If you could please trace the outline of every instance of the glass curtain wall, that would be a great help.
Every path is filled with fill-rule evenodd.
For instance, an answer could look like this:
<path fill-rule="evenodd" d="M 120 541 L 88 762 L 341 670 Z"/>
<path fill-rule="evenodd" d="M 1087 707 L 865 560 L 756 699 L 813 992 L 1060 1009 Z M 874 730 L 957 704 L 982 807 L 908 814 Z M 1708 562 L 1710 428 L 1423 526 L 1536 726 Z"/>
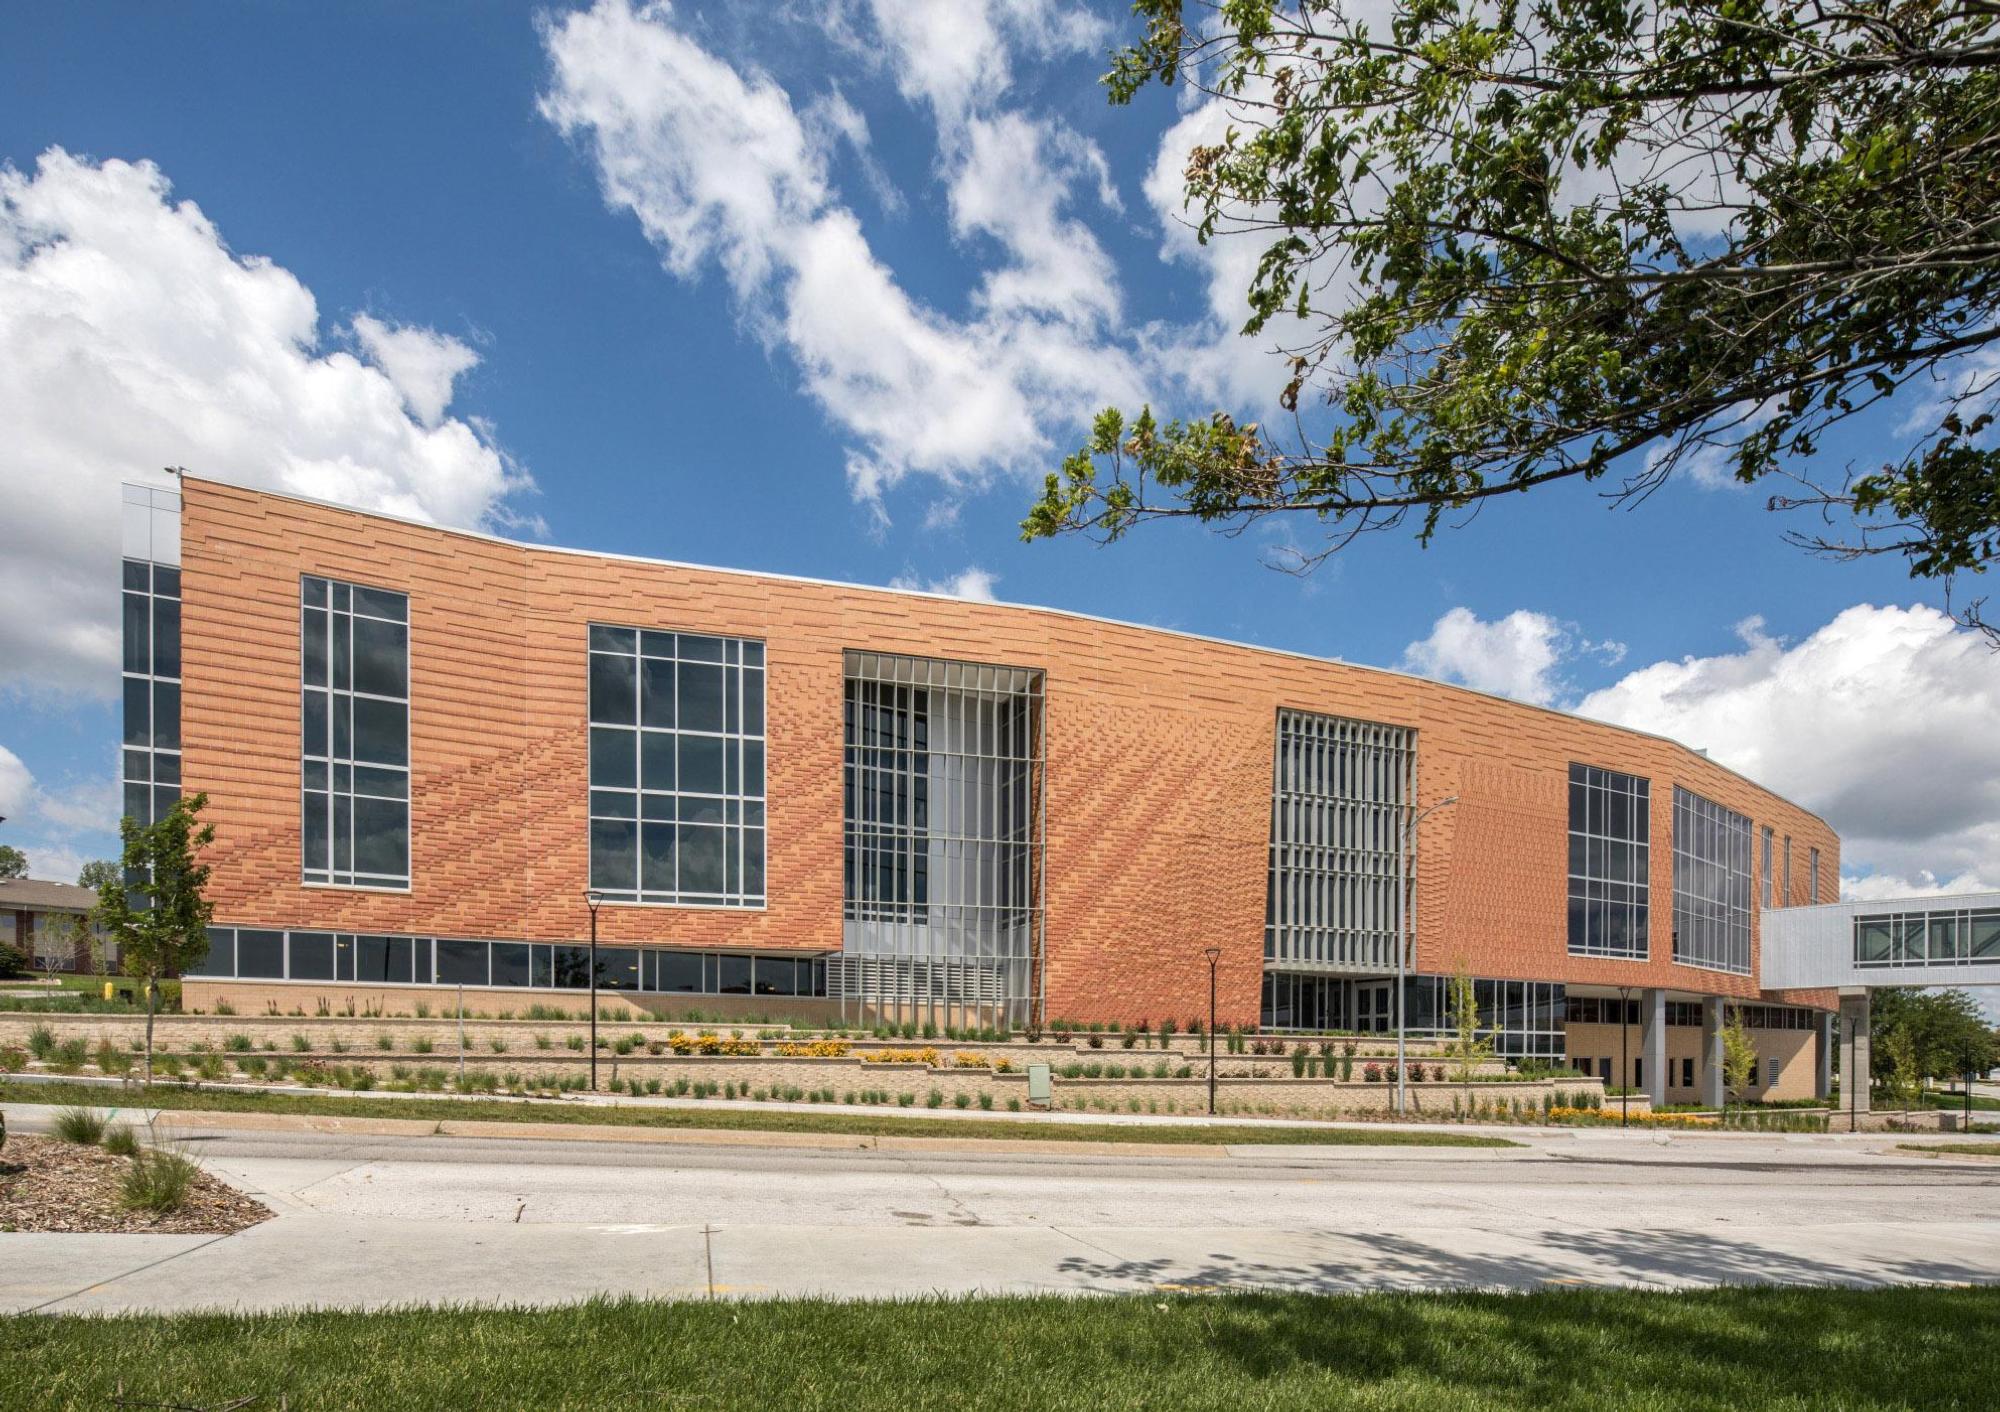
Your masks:
<path fill-rule="evenodd" d="M 121 767 L 123 813 L 142 826 L 152 823 L 169 810 L 181 794 L 181 660 L 180 495 L 175 491 L 128 484 L 122 493 L 122 662 L 123 744 Z"/>
<path fill-rule="evenodd" d="M 1039 1014 L 1042 905 L 1043 674 L 1038 670 L 849 651 L 844 664 L 844 922 L 842 954 L 829 962 L 829 989 L 841 998 L 844 1012 L 988 1025 L 1031 1025 Z"/>
<path fill-rule="evenodd" d="M 1650 785 L 1647 779 L 1573 762 L 1569 768 L 1569 824 L 1568 949 L 1571 954 L 1644 960 L 1649 953 Z"/>
<path fill-rule="evenodd" d="M 1752 824 L 1749 818 L 1676 785 L 1673 805 L 1674 961 L 1743 975 L 1750 972 L 1750 921 L 1752 898 Z"/>
<path fill-rule="evenodd" d="M 409 626 L 406 594 L 305 575 L 301 580 L 301 678 L 302 880 L 311 885 L 405 890 L 410 884 Z"/>

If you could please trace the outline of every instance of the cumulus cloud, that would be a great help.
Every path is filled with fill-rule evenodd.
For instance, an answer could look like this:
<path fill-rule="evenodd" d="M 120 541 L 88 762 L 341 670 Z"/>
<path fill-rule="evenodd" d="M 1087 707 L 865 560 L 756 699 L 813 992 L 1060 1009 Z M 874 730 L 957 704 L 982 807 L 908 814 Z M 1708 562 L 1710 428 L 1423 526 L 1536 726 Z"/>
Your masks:
<path fill-rule="evenodd" d="M 1740 651 L 1652 664 L 1575 703 L 1582 714 L 1665 734 L 1697 748 L 1826 817 L 1841 834 L 1849 887 L 1862 897 L 1993 885 L 2000 880 L 2000 663 L 1982 640 L 1933 608 L 1856 605 L 1794 644 L 1779 640 L 1755 617 L 1739 625 Z"/>
<path fill-rule="evenodd" d="M 1626 654 L 1622 643 L 1588 641 L 1574 626 L 1543 613 L 1519 609 L 1495 621 L 1485 621 L 1461 605 L 1438 617 L 1428 637 L 1410 644 L 1402 657 L 1402 667 L 1419 674 L 1540 705 L 1552 705 L 1567 691 L 1562 669 L 1574 659 L 1591 655 L 1614 664 Z"/>
<path fill-rule="evenodd" d="M 322 344 L 319 312 L 311 291 L 272 259 L 236 253 L 194 202 L 172 199 L 166 175 L 149 162 L 94 162 L 51 148 L 29 173 L 0 167 L 0 483 L 8 506 L 0 530 L 0 694 L 110 696 L 117 684 L 116 579 L 119 483 L 159 478 L 163 465 L 447 524 L 470 526 L 506 518 L 505 497 L 529 484 L 482 425 L 445 415 L 455 380 L 477 361 L 465 344 L 428 330 L 355 319 L 352 332 L 362 355 Z"/>
<path fill-rule="evenodd" d="M 727 279 L 749 329 L 792 359 L 809 394 L 850 439 L 846 470 L 855 495 L 880 509 L 883 493 L 914 472 L 957 486 L 982 484 L 994 471 L 1046 465 L 1057 430 L 1078 431 L 1098 405 L 1137 398 L 1142 382 L 1132 356 L 1104 338 L 1118 311 L 1113 269 L 1089 231 L 1065 211 L 1074 185 L 1105 178 L 1101 156 L 1052 121 L 982 111 L 1006 80 L 1006 67 L 959 57 L 996 54 L 1032 31 L 1040 44 L 1069 42 L 1057 6 L 918 6 L 882 27 L 883 37 L 948 63 L 897 67 L 905 95 L 936 110 L 948 169 L 954 234 L 991 241 L 1001 257 L 985 274 L 971 318 L 952 317 L 913 298 L 871 248 L 858 218 L 829 181 L 825 133 L 806 127 L 813 105 L 799 105 L 771 78 L 714 53 L 689 35 L 669 5 L 602 1 L 544 24 L 550 75 L 540 112 L 591 156 L 607 205 L 631 213 L 674 276 L 692 280 L 713 266 Z"/>
<path fill-rule="evenodd" d="M 994 589 L 999 576 L 976 566 L 969 566 L 956 574 L 940 579 L 926 580 L 911 572 L 891 579 L 890 587 L 901 590 L 926 592 L 985 602 L 998 602 Z"/>
<path fill-rule="evenodd" d="M 116 830 L 119 809 L 118 790 L 108 766 L 101 777 L 51 790 L 44 787 L 15 752 L 0 744 L 0 818 L 5 818 L 6 840 L 21 848 L 29 862 L 30 877 L 71 882 L 85 860 L 77 845 L 78 835 Z"/>

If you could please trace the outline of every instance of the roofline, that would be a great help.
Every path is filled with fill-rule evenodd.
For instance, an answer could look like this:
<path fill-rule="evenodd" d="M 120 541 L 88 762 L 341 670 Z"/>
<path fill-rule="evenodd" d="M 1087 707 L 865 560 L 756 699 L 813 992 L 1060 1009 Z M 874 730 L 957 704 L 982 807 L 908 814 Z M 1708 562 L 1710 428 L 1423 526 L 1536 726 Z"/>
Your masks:
<path fill-rule="evenodd" d="M 965 599 L 958 595 L 732 567 L 519 540 L 481 530 L 466 529 L 290 492 L 243 485 L 178 469 L 173 472 L 180 480 L 198 482 L 519 549 L 863 592 L 1028 611 L 1310 662 L 1423 683 L 1429 686 L 1661 742 L 1679 749 L 1808 815 L 1839 837 L 1829 820 L 1744 773 L 1673 737 L 1408 672 L 1342 659 L 1044 605 Z"/>
<path fill-rule="evenodd" d="M 2000 890 L 1981 890 L 1959 893 L 1940 893 L 1876 899 L 1844 899 L 1826 903 L 1798 905 L 1759 910 L 1760 915 L 1805 912 L 1861 909 L 1920 912 L 1988 905 L 2000 907 Z"/>

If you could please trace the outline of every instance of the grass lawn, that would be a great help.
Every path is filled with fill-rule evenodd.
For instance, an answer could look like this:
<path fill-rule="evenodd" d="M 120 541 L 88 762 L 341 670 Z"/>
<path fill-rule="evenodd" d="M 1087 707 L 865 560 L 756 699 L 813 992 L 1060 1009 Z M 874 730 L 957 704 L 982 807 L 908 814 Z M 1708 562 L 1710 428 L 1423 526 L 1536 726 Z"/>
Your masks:
<path fill-rule="evenodd" d="M 1903 1143 L 1898 1145 L 1902 1150 L 1949 1155 L 1966 1155 L 1988 1157 L 2000 1157 L 2000 1142 L 1954 1143 L 1930 1144 Z"/>
<path fill-rule="evenodd" d="M 122 1382 L 127 1405 L 275 1408 L 282 1393 L 292 1408 L 690 1408 L 926 1412 L 930 1409 L 1170 1409 L 1503 1409 L 1772 1409 L 1992 1407 L 2000 1349 L 2000 1289 L 1884 1290 L 1563 1291 L 1521 1295 L 1188 1295 L 1066 1299 L 1057 1297 L 876 1303 L 598 1303 L 542 1312 L 469 1310 L 106 1318 L 26 1316 L 0 1321 L 0 1408 L 104 1407 Z"/>
<path fill-rule="evenodd" d="M 1519 1145 L 1503 1138 L 1452 1129 L 1408 1131 L 1388 1128 L 1364 1128 L 1040 1123 L 1006 1118 L 948 1119 L 869 1112 L 804 1112 L 652 1107 L 611 1107 L 562 1102 L 495 1099 L 397 1099 L 363 1096 L 280 1094 L 167 1086 L 113 1088 L 109 1086 L 0 1081 L 0 1101 L 27 1104 L 153 1107 L 180 1110 L 291 1113 L 361 1117 L 591 1124 L 673 1128 L 1128 1143 L 1374 1145 L 1509 1148 Z"/>

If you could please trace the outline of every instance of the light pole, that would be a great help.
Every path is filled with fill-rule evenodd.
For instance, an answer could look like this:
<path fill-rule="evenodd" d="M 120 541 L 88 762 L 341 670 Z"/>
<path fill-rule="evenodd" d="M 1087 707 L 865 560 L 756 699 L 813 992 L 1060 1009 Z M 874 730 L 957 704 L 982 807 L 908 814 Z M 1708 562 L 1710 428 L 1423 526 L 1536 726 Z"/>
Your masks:
<path fill-rule="evenodd" d="M 1621 1128 L 1629 1127 L 1629 1099 L 1632 1086 L 1629 1059 L 1630 1019 L 1629 1001 L 1631 986 L 1620 985 L 1619 989 L 1621 1000 L 1620 1020 L 1621 1038 L 1621 1071 L 1620 1075 L 1621 1119 Z"/>
<path fill-rule="evenodd" d="M 1210 999 L 1208 1032 L 1209 1048 L 1209 1081 L 1208 1112 L 1213 1117 L 1216 1112 L 1216 1065 L 1217 965 L 1222 951 L 1217 947 L 1208 947 L 1203 952 L 1208 962 L 1210 977 Z"/>
<path fill-rule="evenodd" d="M 590 1063 L 589 1068 L 591 1092 L 597 1092 L 597 995 L 596 991 L 598 928 L 598 909 L 602 901 L 602 895 L 596 888 L 585 893 L 590 915 L 589 974 Z"/>
<path fill-rule="evenodd" d="M 1417 827 L 1428 815 L 1458 802 L 1458 796 L 1451 795 L 1411 815 L 1404 832 L 1402 852 L 1406 875 L 1398 894 L 1399 915 L 1395 997 L 1397 1047 L 1396 1110 L 1399 1116 L 1405 1115 L 1407 1098 L 1405 1063 L 1406 1017 L 1406 974 L 1409 945 L 1415 934 L 1416 916 L 1416 851 L 1415 846 Z"/>

